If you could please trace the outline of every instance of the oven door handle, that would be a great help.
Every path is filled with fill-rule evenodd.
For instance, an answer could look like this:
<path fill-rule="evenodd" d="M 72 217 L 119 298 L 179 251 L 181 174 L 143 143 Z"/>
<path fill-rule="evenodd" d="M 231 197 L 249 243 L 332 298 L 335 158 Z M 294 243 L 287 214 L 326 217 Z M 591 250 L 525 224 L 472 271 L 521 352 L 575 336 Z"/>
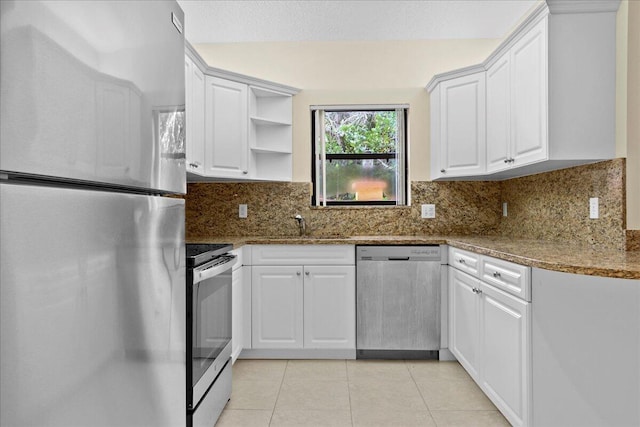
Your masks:
<path fill-rule="evenodd" d="M 226 261 L 222 263 L 213 265 L 208 267 L 205 264 L 204 268 L 196 270 L 194 276 L 194 284 L 206 280 L 219 274 L 231 268 L 232 266 L 232 262 L 236 259 L 236 255 L 225 255 Z"/>

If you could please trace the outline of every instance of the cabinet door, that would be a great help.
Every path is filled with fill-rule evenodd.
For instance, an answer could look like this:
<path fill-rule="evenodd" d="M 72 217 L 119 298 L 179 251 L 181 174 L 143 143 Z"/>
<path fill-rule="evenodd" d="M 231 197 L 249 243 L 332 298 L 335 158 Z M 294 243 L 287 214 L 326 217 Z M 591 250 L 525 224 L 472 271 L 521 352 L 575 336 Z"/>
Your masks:
<path fill-rule="evenodd" d="M 545 18 L 513 45 L 510 51 L 511 59 L 511 157 L 515 160 L 511 163 L 516 166 L 547 159 L 548 154 L 547 133 L 547 113 L 547 22 Z"/>
<path fill-rule="evenodd" d="M 303 348 L 303 278 L 301 266 L 253 266 L 252 271 L 252 348 L 256 349 L 279 348 Z"/>
<path fill-rule="evenodd" d="M 485 73 L 483 72 L 442 82 L 440 90 L 440 152 L 441 176 L 447 177 L 480 174 L 485 171 L 485 128 L 486 122 L 485 109 Z"/>
<path fill-rule="evenodd" d="M 185 84 L 186 138 L 186 149 L 187 171 L 200 174 L 204 174 L 204 147 L 205 117 L 205 78 L 202 72 L 190 58 L 185 57 Z"/>
<path fill-rule="evenodd" d="M 243 340 L 243 271 L 242 266 L 232 271 L 232 358 L 234 363 L 242 350 Z"/>
<path fill-rule="evenodd" d="M 512 425 L 519 426 L 529 425 L 530 394 L 530 304 L 485 284 L 481 284 L 482 296 L 481 320 L 482 330 L 480 343 L 482 356 L 481 361 L 481 387 Z"/>
<path fill-rule="evenodd" d="M 248 349 L 252 348 L 252 266 L 242 266 L 241 269 L 243 273 L 242 294 L 243 301 L 242 303 L 243 309 L 242 330 L 242 349 Z"/>
<path fill-rule="evenodd" d="M 479 381 L 478 363 L 479 359 L 479 344 L 480 299 L 477 293 L 472 289 L 479 289 L 481 282 L 466 274 L 449 266 L 449 281 L 450 325 L 449 348 L 474 380 Z"/>
<path fill-rule="evenodd" d="M 487 134 L 486 147 L 486 164 L 487 172 L 495 172 L 511 167 L 509 147 L 510 143 L 510 57 L 508 53 L 503 56 L 487 70 L 486 77 L 486 117 L 487 121 L 486 130 Z"/>
<path fill-rule="evenodd" d="M 205 168 L 207 176 L 230 178 L 246 178 L 248 174 L 248 112 L 247 85 L 210 76 L 206 76 L 206 106 L 205 129 Z"/>
<path fill-rule="evenodd" d="M 355 349 L 355 266 L 314 266 L 304 268 L 304 348 Z"/>

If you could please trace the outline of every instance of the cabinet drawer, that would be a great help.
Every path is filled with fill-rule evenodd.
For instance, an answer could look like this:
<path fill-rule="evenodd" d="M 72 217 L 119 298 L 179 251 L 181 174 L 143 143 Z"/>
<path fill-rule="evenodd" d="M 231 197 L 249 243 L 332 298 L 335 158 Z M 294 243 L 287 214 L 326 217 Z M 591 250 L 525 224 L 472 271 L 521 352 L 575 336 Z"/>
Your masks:
<path fill-rule="evenodd" d="M 480 255 L 453 247 L 450 247 L 449 254 L 449 265 L 455 268 L 465 272 L 477 278 L 480 278 Z"/>
<path fill-rule="evenodd" d="M 256 245 L 252 247 L 252 265 L 355 265 L 355 249 L 353 245 Z"/>
<path fill-rule="evenodd" d="M 531 301 L 530 268 L 525 266 L 486 256 L 482 256 L 480 265 L 481 279 L 487 283 L 510 294 L 520 298 L 526 301 Z"/>

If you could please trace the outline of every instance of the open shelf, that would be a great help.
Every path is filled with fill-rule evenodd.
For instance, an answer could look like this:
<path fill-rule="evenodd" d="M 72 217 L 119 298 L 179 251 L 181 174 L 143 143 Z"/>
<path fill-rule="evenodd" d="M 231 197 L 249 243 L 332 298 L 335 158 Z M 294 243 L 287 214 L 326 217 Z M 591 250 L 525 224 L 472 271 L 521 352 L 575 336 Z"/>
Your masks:
<path fill-rule="evenodd" d="M 263 117 L 251 116 L 250 118 L 252 122 L 258 125 L 269 126 L 291 126 L 292 124 L 290 120 L 288 121 L 277 120 L 265 118 Z"/>
<path fill-rule="evenodd" d="M 287 150 L 271 149 L 259 147 L 250 147 L 251 151 L 258 153 L 269 154 L 292 154 L 291 150 Z"/>

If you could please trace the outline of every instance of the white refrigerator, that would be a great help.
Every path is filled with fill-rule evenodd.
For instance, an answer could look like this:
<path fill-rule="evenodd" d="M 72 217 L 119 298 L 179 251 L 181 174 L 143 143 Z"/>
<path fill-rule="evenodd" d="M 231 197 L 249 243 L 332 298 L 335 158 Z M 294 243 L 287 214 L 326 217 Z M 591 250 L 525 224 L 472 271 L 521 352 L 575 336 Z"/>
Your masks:
<path fill-rule="evenodd" d="M 184 56 L 183 13 L 175 1 L 0 1 L 0 426 L 178 426 L 186 424 L 185 306 L 184 200 L 174 195 L 185 193 L 184 101 Z"/>

